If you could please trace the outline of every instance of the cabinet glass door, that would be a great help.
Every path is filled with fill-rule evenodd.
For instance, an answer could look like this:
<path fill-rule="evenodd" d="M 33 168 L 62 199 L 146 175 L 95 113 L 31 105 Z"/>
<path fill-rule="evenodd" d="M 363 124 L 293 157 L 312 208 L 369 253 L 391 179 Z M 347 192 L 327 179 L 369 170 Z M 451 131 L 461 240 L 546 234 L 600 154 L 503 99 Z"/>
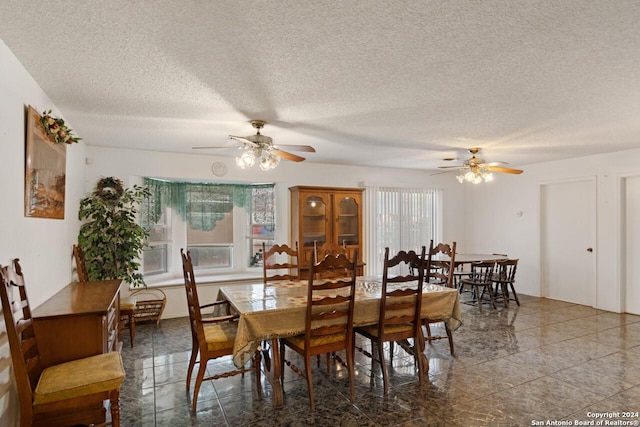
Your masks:
<path fill-rule="evenodd" d="M 304 199 L 302 208 L 303 220 L 303 247 L 313 247 L 315 242 L 319 245 L 324 244 L 327 240 L 327 206 L 322 197 L 316 196 L 309 196 Z"/>
<path fill-rule="evenodd" d="M 337 243 L 340 245 L 358 245 L 360 236 L 359 235 L 358 212 L 358 203 L 353 197 L 345 196 L 341 196 L 338 198 L 337 209 Z"/>

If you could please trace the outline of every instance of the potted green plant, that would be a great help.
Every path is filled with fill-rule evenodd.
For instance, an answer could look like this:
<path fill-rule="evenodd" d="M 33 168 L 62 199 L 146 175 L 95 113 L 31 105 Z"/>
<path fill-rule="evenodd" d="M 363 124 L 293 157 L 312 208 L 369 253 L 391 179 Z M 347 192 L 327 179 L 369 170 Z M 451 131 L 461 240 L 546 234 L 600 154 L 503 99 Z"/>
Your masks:
<path fill-rule="evenodd" d="M 79 231 L 78 240 L 85 254 L 87 271 L 90 280 L 124 279 L 127 283 L 133 286 L 145 286 L 142 274 L 137 271 L 140 265 L 138 261 L 145 244 L 145 240 L 148 235 L 147 231 L 138 224 L 136 220 L 139 204 L 151 194 L 146 188 L 136 185 L 131 189 L 124 188 L 122 181 L 113 177 L 106 177 L 99 180 L 94 191 L 80 202 L 79 218 L 83 223 Z"/>

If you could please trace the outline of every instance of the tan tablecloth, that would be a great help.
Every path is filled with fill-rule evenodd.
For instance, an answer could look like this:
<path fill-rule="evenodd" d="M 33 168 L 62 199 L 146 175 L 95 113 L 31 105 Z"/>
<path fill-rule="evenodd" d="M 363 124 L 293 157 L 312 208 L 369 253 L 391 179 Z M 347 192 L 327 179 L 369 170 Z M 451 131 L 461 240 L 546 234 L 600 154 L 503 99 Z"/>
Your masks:
<path fill-rule="evenodd" d="M 304 332 L 307 289 L 306 281 L 295 282 L 291 281 L 283 281 L 266 285 L 262 284 L 225 286 L 220 289 L 218 299 L 226 299 L 240 315 L 234 350 L 233 360 L 236 366 L 241 367 L 247 362 L 263 340 L 296 335 Z M 423 295 L 422 313 L 425 318 L 445 320 L 451 329 L 455 330 L 462 324 L 458 290 L 435 285 L 425 285 Z M 356 289 L 354 320 L 354 326 L 374 324 L 378 321 L 380 298 L 380 283 L 376 281 L 359 280 Z"/>

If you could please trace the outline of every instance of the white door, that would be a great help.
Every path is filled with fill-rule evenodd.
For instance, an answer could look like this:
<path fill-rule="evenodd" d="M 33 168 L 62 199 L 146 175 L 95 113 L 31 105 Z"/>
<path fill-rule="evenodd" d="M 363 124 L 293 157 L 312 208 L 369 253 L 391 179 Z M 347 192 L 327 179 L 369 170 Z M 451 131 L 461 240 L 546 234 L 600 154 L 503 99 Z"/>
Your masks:
<path fill-rule="evenodd" d="M 640 261 L 640 221 L 638 220 L 640 217 L 640 177 L 627 177 L 625 181 L 624 202 L 625 224 L 625 276 L 624 299 L 623 310 L 628 313 L 640 314 Z"/>
<path fill-rule="evenodd" d="M 545 184 L 541 186 L 542 209 L 542 293 L 544 297 L 591 306 L 595 306 L 596 261 L 595 242 L 595 181 L 590 179 Z"/>

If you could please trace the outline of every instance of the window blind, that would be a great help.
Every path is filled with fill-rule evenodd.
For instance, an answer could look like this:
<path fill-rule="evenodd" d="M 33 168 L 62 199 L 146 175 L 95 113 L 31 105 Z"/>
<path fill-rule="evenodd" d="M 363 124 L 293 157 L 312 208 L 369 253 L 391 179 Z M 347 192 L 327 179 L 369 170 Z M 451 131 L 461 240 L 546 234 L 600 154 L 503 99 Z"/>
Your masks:
<path fill-rule="evenodd" d="M 394 254 L 401 250 L 420 250 L 421 246 L 428 247 L 431 239 L 441 241 L 441 207 L 442 189 L 367 186 L 364 193 L 365 215 L 365 260 L 367 267 L 367 275 L 381 275 L 383 270 L 384 252 L 385 247 L 390 247 L 390 253 Z"/>

